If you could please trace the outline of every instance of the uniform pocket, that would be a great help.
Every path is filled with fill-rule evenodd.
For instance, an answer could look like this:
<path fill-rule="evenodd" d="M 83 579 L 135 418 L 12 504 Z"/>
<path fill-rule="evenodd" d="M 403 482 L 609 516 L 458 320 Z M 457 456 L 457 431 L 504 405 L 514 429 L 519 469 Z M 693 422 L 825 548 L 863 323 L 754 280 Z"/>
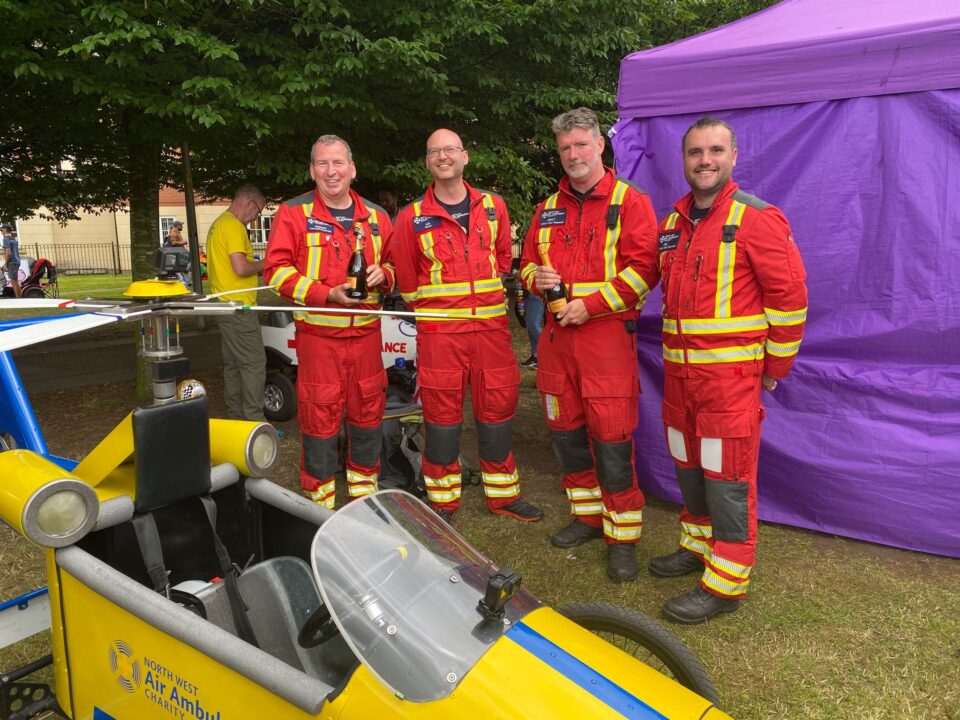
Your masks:
<path fill-rule="evenodd" d="M 636 426 L 638 418 L 638 406 L 639 384 L 638 377 L 631 375 L 623 376 L 589 377 L 581 378 L 581 394 L 583 398 L 587 417 L 587 424 L 594 436 L 602 442 L 619 442 L 628 438 Z"/>
<path fill-rule="evenodd" d="M 689 445 L 690 435 L 685 410 L 665 401 L 663 401 L 662 415 L 668 447 L 673 458 L 681 462 L 688 462 L 690 457 Z"/>
<path fill-rule="evenodd" d="M 359 408 L 359 415 L 354 422 L 364 425 L 378 422 L 383 416 L 386 398 L 387 379 L 386 372 L 384 371 L 379 374 L 358 381 L 358 387 L 360 399 Z"/>
<path fill-rule="evenodd" d="M 340 395 L 340 385 L 333 383 L 309 383 L 297 381 L 297 390 L 299 409 L 299 421 L 303 432 L 320 437 L 328 437 L 337 433 L 339 429 L 343 414 L 343 406 Z"/>
<path fill-rule="evenodd" d="M 444 425 L 456 424 L 462 422 L 463 386 L 463 371 L 459 369 L 443 369 L 429 368 L 420 366 L 418 378 L 421 390 L 421 395 L 425 418 L 428 422 Z"/>
<path fill-rule="evenodd" d="M 481 371 L 481 386 L 480 390 L 483 401 L 484 422 L 495 423 L 506 421 L 514 416 L 518 399 L 518 389 L 520 381 L 519 368 L 515 363 L 507 367 L 486 369 Z"/>
<path fill-rule="evenodd" d="M 716 473 L 725 478 L 734 479 L 747 471 L 753 443 L 754 430 L 760 415 L 755 411 L 739 412 L 709 412 L 699 413 L 696 418 L 696 433 L 700 440 L 701 453 L 700 464 L 706 470 Z"/>
<path fill-rule="evenodd" d="M 308 233 L 306 237 L 305 246 L 306 255 L 302 266 L 305 270 L 304 274 L 311 279 L 321 281 L 326 280 L 329 274 L 330 262 L 330 255 L 333 251 L 328 236 L 318 233 Z"/>
<path fill-rule="evenodd" d="M 547 422 L 565 422 L 569 414 L 569 410 L 563 405 L 567 405 L 566 397 L 567 393 L 567 382 L 565 373 L 546 371 L 542 367 L 537 370 L 536 377 L 536 384 L 541 396 Z"/>

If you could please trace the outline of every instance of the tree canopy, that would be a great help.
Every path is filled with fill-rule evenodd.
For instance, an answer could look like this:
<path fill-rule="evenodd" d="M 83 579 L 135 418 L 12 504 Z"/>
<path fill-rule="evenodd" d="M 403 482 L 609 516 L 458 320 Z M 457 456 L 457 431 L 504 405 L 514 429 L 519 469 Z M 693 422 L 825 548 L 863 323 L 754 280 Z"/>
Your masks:
<path fill-rule="evenodd" d="M 580 105 L 590 106 L 612 123 L 619 63 L 623 55 L 705 30 L 766 6 L 771 0 L 439 0 L 220 0 L 145 0 L 134 2 L 103 0 L 0 0 L 5 26 L 0 65 L 8 89 L 0 127 L 0 215 L 28 216 L 43 206 L 50 215 L 64 221 L 82 210 L 102 210 L 130 204 L 136 276 L 154 247 L 159 186 L 183 186 L 177 149 L 190 146 L 196 191 L 209 197 L 228 197 L 241 182 L 256 182 L 275 200 L 308 188 L 307 162 L 310 145 L 320 133 L 337 133 L 353 145 L 361 192 L 390 188 L 409 200 L 427 182 L 422 160 L 425 137 L 439 125 L 458 131 L 471 151 L 470 181 L 504 194 L 516 220 L 523 222 L 533 203 L 549 190 L 559 173 L 548 123 L 555 114 Z"/>

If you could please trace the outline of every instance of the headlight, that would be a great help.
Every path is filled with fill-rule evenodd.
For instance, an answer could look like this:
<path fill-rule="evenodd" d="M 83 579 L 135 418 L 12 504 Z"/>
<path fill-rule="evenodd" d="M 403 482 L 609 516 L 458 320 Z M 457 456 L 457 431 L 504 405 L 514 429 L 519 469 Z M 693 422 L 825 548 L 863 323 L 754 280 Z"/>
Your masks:
<path fill-rule="evenodd" d="M 267 423 L 259 423 L 248 421 L 214 419 L 210 420 L 210 437 L 211 459 L 214 464 L 229 462 L 236 466 L 244 476 L 259 477 L 267 475 L 274 469 L 279 459 L 279 441 L 275 427 Z"/>
<path fill-rule="evenodd" d="M 93 488 L 50 461 L 30 451 L 14 450 L 0 454 L 0 477 L 4 478 L 0 486 L 0 517 L 37 545 L 57 548 L 76 543 L 96 525 L 99 509 L 99 501 Z"/>

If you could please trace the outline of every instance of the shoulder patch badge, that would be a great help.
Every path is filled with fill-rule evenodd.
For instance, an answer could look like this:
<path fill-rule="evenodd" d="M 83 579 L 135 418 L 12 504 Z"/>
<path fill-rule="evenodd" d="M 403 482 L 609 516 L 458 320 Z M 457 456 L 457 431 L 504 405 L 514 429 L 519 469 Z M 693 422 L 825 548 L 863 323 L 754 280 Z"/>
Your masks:
<path fill-rule="evenodd" d="M 667 232 L 662 232 L 658 234 L 658 238 L 659 252 L 662 252 L 674 249 L 678 246 L 680 235 L 680 231 L 671 231 Z"/>
<path fill-rule="evenodd" d="M 333 226 L 329 223 L 313 217 L 306 217 L 306 228 L 307 232 L 318 232 L 328 234 L 332 234 L 334 230 Z"/>
<path fill-rule="evenodd" d="M 539 227 L 560 226 L 566 224 L 567 212 L 567 208 L 554 208 L 550 209 L 544 209 L 540 212 L 539 221 Z"/>
<path fill-rule="evenodd" d="M 441 226 L 441 218 L 434 216 L 421 215 L 413 218 L 413 224 L 415 232 L 421 232 Z"/>

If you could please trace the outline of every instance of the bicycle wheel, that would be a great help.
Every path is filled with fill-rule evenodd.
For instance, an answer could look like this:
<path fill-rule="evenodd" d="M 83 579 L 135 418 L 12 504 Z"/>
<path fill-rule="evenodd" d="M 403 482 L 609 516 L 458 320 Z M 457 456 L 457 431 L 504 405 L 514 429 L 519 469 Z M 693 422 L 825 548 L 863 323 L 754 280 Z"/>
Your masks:
<path fill-rule="evenodd" d="M 559 613 L 625 652 L 708 700 L 719 707 L 719 696 L 702 663 L 686 645 L 670 631 L 648 616 L 631 608 L 600 602 L 571 603 L 557 609 Z"/>

